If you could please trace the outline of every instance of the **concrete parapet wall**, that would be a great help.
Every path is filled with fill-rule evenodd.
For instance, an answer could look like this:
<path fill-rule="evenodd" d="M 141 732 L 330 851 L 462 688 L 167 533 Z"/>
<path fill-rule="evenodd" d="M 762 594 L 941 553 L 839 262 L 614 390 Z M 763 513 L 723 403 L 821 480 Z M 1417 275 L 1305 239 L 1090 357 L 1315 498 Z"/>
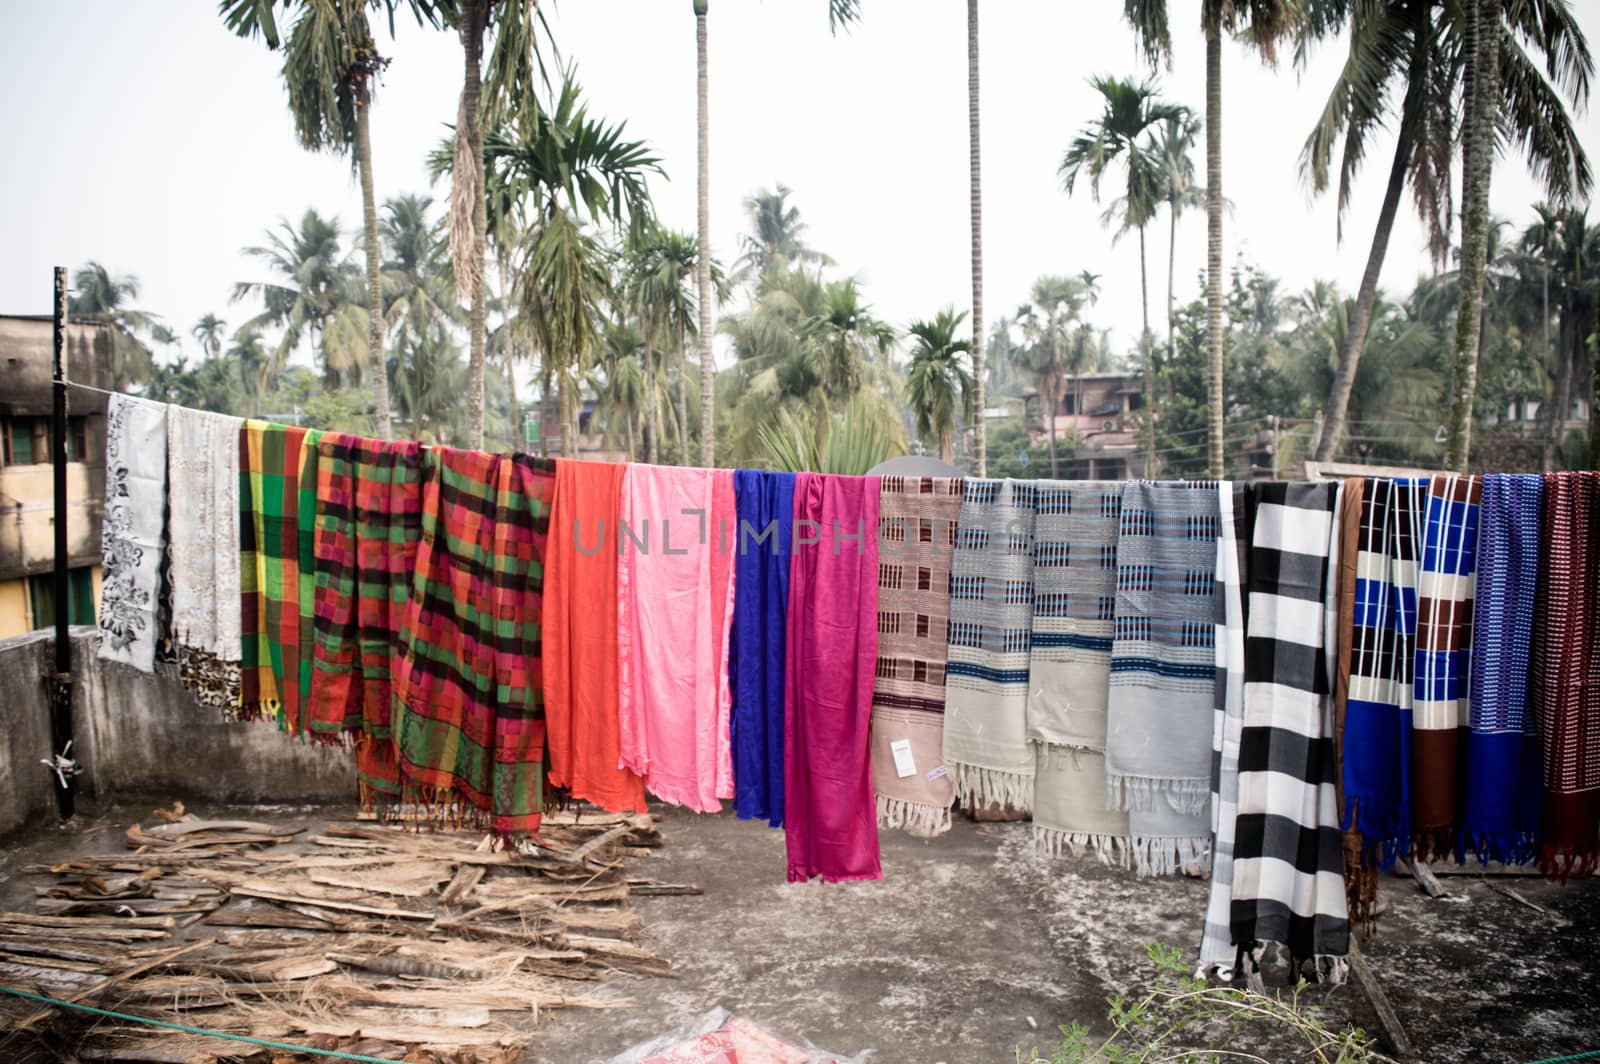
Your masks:
<path fill-rule="evenodd" d="M 355 801 L 356 789 L 352 755 L 341 748 L 309 745 L 289 739 L 270 724 L 232 724 L 196 704 L 174 677 L 149 674 L 96 657 L 98 631 L 90 626 L 72 628 L 74 688 L 74 755 L 85 771 L 78 779 L 79 793 L 100 801 L 127 797 L 196 798 L 230 802 Z M 0 642 L 0 836 L 11 832 L 37 817 L 54 813 L 54 798 L 47 768 L 40 761 L 50 756 L 50 716 L 47 680 L 53 664 L 53 632 L 43 631 Z"/>

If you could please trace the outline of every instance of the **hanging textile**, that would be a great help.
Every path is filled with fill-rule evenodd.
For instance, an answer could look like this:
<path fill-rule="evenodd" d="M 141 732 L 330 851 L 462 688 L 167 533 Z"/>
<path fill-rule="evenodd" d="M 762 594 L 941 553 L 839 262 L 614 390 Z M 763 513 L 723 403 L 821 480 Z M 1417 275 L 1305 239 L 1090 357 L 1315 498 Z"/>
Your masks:
<path fill-rule="evenodd" d="M 620 496 L 626 465 L 557 459 L 543 599 L 544 704 L 550 761 L 548 777 L 552 786 L 567 790 L 572 796 L 613 812 L 645 812 L 644 780 L 621 764 L 617 693 L 617 574 Z"/>
<path fill-rule="evenodd" d="M 1334 613 L 1333 626 L 1340 636 L 1333 654 L 1334 737 L 1337 780 L 1336 797 L 1341 814 L 1347 808 L 1345 794 L 1345 733 L 1351 677 L 1358 565 L 1362 542 L 1361 525 L 1368 482 L 1365 478 L 1348 478 L 1341 483 L 1336 515 L 1336 548 L 1329 557 L 1336 560 L 1336 574 L 1327 594 Z M 1371 936 L 1375 920 L 1378 883 L 1377 868 L 1360 832 L 1351 824 L 1342 822 L 1343 869 L 1348 917 L 1365 942 Z"/>
<path fill-rule="evenodd" d="M 1243 700 L 1248 554 L 1253 533 L 1253 491 L 1249 485 L 1237 483 L 1218 484 L 1219 515 L 1215 601 L 1215 681 L 1212 747 L 1213 764 L 1211 801 L 1212 869 L 1199 960 L 1199 976 L 1233 972 L 1238 957 L 1231 937 L 1232 865 L 1238 803 L 1239 742 L 1243 723 Z"/>
<path fill-rule="evenodd" d="M 1470 702 L 1462 846 L 1483 860 L 1514 864 L 1533 860 L 1539 821 L 1541 758 L 1535 722 L 1528 705 L 1528 679 L 1541 553 L 1539 530 L 1543 478 L 1537 474 L 1517 475 L 1498 474 L 1483 476 L 1470 665 Z"/>
<path fill-rule="evenodd" d="M 1243 951 L 1264 940 L 1285 943 L 1294 958 L 1342 958 L 1348 951 L 1348 922 L 1342 870 L 1342 843 L 1337 805 L 1330 678 L 1326 667 L 1324 605 L 1336 496 L 1334 484 L 1259 484 L 1249 571 L 1250 612 L 1246 632 L 1244 710 L 1239 749 L 1238 808 L 1233 854 L 1232 939 Z M 1324 966 L 1336 980 L 1342 972 L 1337 961 Z"/>
<path fill-rule="evenodd" d="M 881 477 L 878 583 L 878 651 L 871 714 L 871 753 L 878 824 L 926 837 L 948 831 L 954 791 L 943 757 L 943 724 L 950 603 L 949 588 L 956 527 L 964 488 L 961 477 Z"/>
<path fill-rule="evenodd" d="M 1600 471 L 1544 474 L 1540 535 L 1543 561 L 1539 610 L 1534 623 L 1530 696 L 1543 749 L 1544 787 L 1539 860 L 1543 872 L 1560 880 L 1594 872 L 1600 851 Z"/>
<path fill-rule="evenodd" d="M 1476 477 L 1450 474 L 1435 477 L 1430 481 L 1418 577 L 1418 601 L 1412 724 L 1413 843 L 1418 860 L 1441 859 L 1454 852 L 1460 826 L 1457 805 L 1460 788 L 1458 768 L 1465 751 L 1462 733 L 1468 722 L 1468 679 L 1481 481 Z"/>
<path fill-rule="evenodd" d="M 175 406 L 167 407 L 167 435 L 171 589 L 173 616 L 173 637 L 177 647 L 180 681 L 199 704 L 229 719 L 237 716 L 240 688 L 239 459 L 238 434 L 243 422 L 240 418 Z"/>
<path fill-rule="evenodd" d="M 316 442 L 317 493 L 314 510 L 313 681 L 309 688 L 305 730 L 315 739 L 354 743 L 362 808 L 371 810 L 378 801 L 396 802 L 402 788 L 391 728 L 392 678 L 396 668 L 403 615 L 410 598 L 421 526 L 421 444 L 406 441 L 390 442 L 330 432 Z"/>
<path fill-rule="evenodd" d="M 1035 485 L 1030 481 L 967 478 L 959 514 L 952 566 L 943 757 L 954 778 L 955 794 L 969 810 L 990 807 L 1031 811 L 1034 795 L 1035 754 L 1027 742 L 1027 708 L 1032 619 L 1032 552 Z"/>
<path fill-rule="evenodd" d="M 248 419 L 240 431 L 240 488 L 242 623 L 242 719 L 273 718 L 290 734 L 301 734 L 303 693 L 309 690 L 315 639 L 314 606 L 314 551 L 316 443 L 323 433 Z"/>
<path fill-rule="evenodd" d="M 1128 818 L 1125 809 L 1108 809 L 1105 797 L 1106 707 L 1110 668 L 1116 583 L 1116 545 L 1122 501 L 1122 483 L 1039 481 L 1036 488 L 1033 553 L 1033 600 L 1026 735 L 1036 754 L 1033 817 L 1035 839 L 1051 853 L 1088 848 L 1104 862 L 1127 862 Z"/>
<path fill-rule="evenodd" d="M 875 666 L 877 658 L 879 478 L 800 473 L 794 487 L 794 540 L 787 628 L 785 721 L 785 826 L 789 881 L 799 883 L 820 875 L 827 882 L 882 878 L 868 746 Z"/>
<path fill-rule="evenodd" d="M 118 393 L 110 397 L 107 414 L 106 499 L 102 530 L 102 591 L 99 615 L 100 640 L 99 657 L 153 672 L 158 644 L 164 638 L 159 617 L 166 527 L 167 445 L 167 406 Z"/>
<path fill-rule="evenodd" d="M 1209 808 L 1215 674 L 1214 599 L 1219 510 L 1215 484 L 1133 481 L 1124 485 L 1117 545 L 1117 583 L 1107 720 L 1107 804 L 1128 809 L 1135 869 L 1141 875 L 1193 870 L 1203 862 L 1210 835 Z"/>
<path fill-rule="evenodd" d="M 394 734 L 403 782 L 403 801 L 426 808 L 435 819 L 480 824 L 502 837 L 523 836 L 538 829 L 544 794 L 540 615 L 550 499 L 555 479 L 550 462 L 522 455 L 504 456 L 431 446 L 422 457 L 421 531 L 413 589 L 402 620 L 400 664 L 394 680 Z"/>
<path fill-rule="evenodd" d="M 734 797 L 729 724 L 731 705 L 727 666 L 729 623 L 731 619 L 736 518 L 732 471 L 629 465 L 622 486 L 617 574 L 620 755 L 622 763 L 645 779 L 648 789 L 663 800 L 701 812 L 720 811 L 719 799 Z"/>
<path fill-rule="evenodd" d="M 1344 734 L 1344 825 L 1361 833 L 1370 856 L 1384 869 L 1410 851 L 1412 773 L 1411 732 L 1417 615 L 1418 563 L 1428 496 L 1428 477 L 1366 481 L 1358 544 L 1350 677 Z"/>
<path fill-rule="evenodd" d="M 735 474 L 737 520 L 735 597 L 729 655 L 732 703 L 731 736 L 734 751 L 735 809 L 740 819 L 763 818 L 774 828 L 784 825 L 784 707 L 786 616 L 789 591 L 795 473 L 738 470 Z"/>

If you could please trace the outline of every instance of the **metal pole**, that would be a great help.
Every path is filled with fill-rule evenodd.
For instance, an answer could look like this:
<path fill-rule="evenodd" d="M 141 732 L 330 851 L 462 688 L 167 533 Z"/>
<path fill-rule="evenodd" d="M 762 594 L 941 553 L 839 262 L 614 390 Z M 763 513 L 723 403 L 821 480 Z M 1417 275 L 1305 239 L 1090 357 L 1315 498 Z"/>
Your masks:
<path fill-rule="evenodd" d="M 53 400 L 51 430 L 54 518 L 54 558 L 53 591 L 55 613 L 54 672 L 52 680 L 52 746 L 54 757 L 52 768 L 58 811 L 63 820 L 74 814 L 74 783 L 69 768 L 73 732 L 69 581 L 69 558 L 66 433 L 67 429 L 67 395 L 64 371 L 66 312 L 66 269 L 57 266 L 54 271 L 53 324 Z"/>

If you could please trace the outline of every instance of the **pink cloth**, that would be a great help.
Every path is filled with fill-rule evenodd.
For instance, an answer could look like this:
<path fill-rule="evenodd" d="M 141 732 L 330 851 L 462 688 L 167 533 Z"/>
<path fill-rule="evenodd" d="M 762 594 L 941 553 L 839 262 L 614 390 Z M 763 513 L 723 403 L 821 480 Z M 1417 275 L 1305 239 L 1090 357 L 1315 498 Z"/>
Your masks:
<path fill-rule="evenodd" d="M 879 478 L 801 473 L 796 478 L 786 648 L 785 751 L 785 823 L 789 881 L 804 881 L 819 875 L 828 881 L 882 879 L 869 748 L 869 727 L 877 654 Z"/>
<path fill-rule="evenodd" d="M 720 799 L 734 796 L 729 726 L 731 702 L 727 665 L 732 602 L 736 512 L 732 471 L 673 468 L 634 464 L 628 467 L 622 487 L 617 539 L 619 764 L 644 778 L 647 788 L 659 798 L 701 812 L 720 811 Z"/>

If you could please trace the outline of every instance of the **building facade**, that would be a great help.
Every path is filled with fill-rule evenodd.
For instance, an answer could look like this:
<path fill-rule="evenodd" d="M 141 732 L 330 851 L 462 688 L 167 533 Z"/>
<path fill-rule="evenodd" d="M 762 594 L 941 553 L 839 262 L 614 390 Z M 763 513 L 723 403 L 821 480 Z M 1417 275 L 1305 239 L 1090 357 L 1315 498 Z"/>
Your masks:
<path fill-rule="evenodd" d="M 1070 469 L 1064 467 L 1062 475 L 1084 480 L 1118 480 L 1145 475 L 1135 414 L 1144 407 L 1141 380 L 1136 374 L 1102 373 L 1063 378 L 1055 407 L 1055 429 L 1058 441 L 1075 440 Z M 1048 408 L 1037 392 L 1026 394 L 1025 424 L 1039 442 L 1049 435 Z"/>
<path fill-rule="evenodd" d="M 50 424 L 52 409 L 52 320 L 48 317 L 0 315 L 0 640 L 54 624 L 55 614 L 52 580 L 54 560 L 53 478 L 50 449 Z M 98 594 L 103 504 L 106 395 L 72 388 L 68 396 L 68 471 L 69 619 L 73 624 L 94 624 Z M 109 391 L 113 386 L 113 325 L 95 318 L 74 316 L 66 327 L 65 369 L 68 379 Z"/>

